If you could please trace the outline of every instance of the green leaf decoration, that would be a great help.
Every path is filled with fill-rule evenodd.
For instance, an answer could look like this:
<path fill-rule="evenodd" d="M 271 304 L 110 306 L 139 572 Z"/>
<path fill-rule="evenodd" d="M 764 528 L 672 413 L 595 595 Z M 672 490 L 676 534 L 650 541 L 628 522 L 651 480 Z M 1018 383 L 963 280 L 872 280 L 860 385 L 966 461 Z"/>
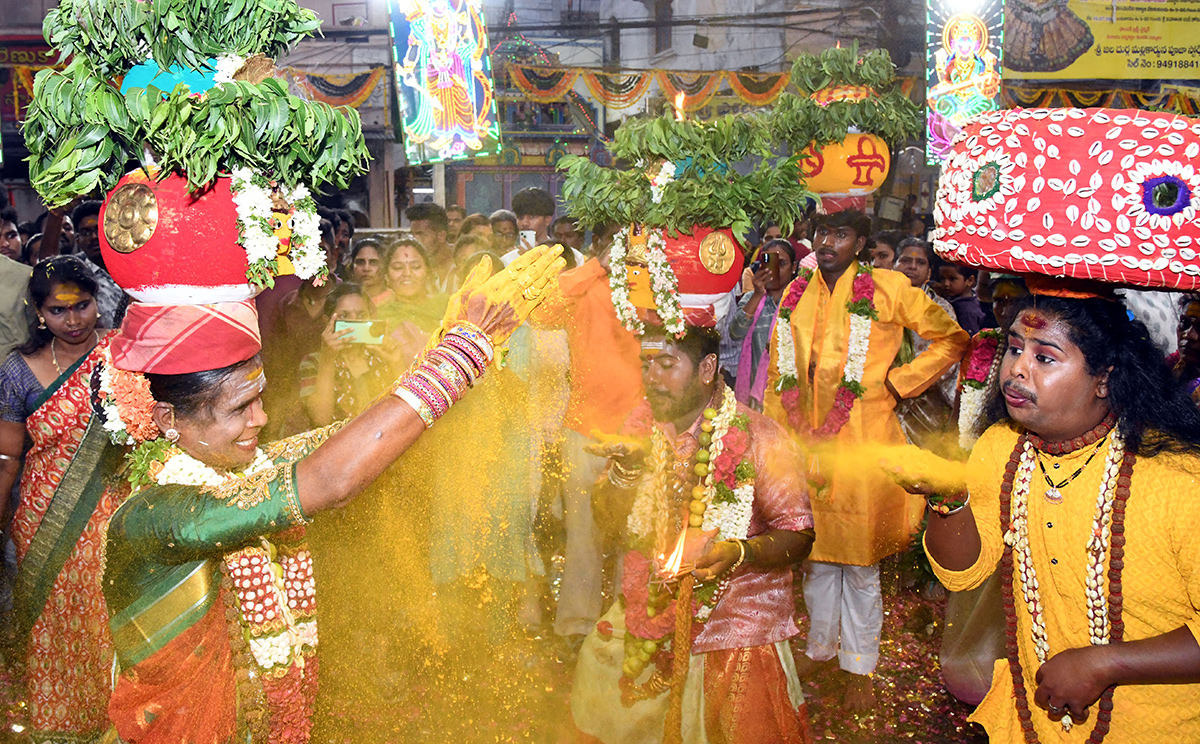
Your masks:
<path fill-rule="evenodd" d="M 62 0 L 58 7 L 48 12 L 43 23 L 44 38 L 65 57 L 71 56 L 89 59 L 99 77 L 106 79 L 121 75 L 150 56 L 164 69 L 175 63 L 198 70 L 210 59 L 222 54 L 234 54 L 245 57 L 261 54 L 274 59 L 286 52 L 295 43 L 317 31 L 321 24 L 313 11 L 301 7 L 292 0 L 79 0 Z"/>
<path fill-rule="evenodd" d="M 148 145 L 162 173 L 178 172 L 186 177 L 192 190 L 207 188 L 219 174 L 242 165 L 290 187 L 302 183 L 317 191 L 327 184 L 341 190 L 366 169 L 369 159 L 357 111 L 292 97 L 278 79 L 269 78 L 260 83 L 234 82 L 220 84 L 206 95 L 193 96 L 185 85 L 165 95 L 156 89 L 133 88 L 122 97 L 112 85 L 92 74 L 88 61 L 76 57 L 63 71 L 43 70 L 36 75 L 34 98 L 24 124 L 32 185 L 52 208 L 97 190 L 109 191 L 128 169 L 144 163 L 144 147 Z"/>
<path fill-rule="evenodd" d="M 128 478 L 134 490 L 145 486 L 154 485 L 154 480 L 148 475 L 152 463 L 164 461 L 167 453 L 173 446 L 171 442 L 163 437 L 145 441 L 133 448 L 126 456 L 128 471 Z"/>
<path fill-rule="evenodd" d="M 741 114 L 722 117 L 706 122 L 692 120 L 678 121 L 672 116 L 629 119 L 618 129 L 610 149 L 615 158 L 631 165 L 625 168 L 604 168 L 583 157 L 565 156 L 557 166 L 566 173 L 562 194 L 572 217 L 589 227 L 608 222 L 624 225 L 635 223 L 668 230 L 672 235 L 690 231 L 697 225 L 718 229 L 729 228 L 739 237 L 755 223 L 767 218 L 779 224 L 791 224 L 802 216 L 805 205 L 816 199 L 801 180 L 797 156 L 780 156 L 773 151 L 770 126 L 766 116 Z M 665 161 L 676 164 L 676 178 L 664 186 L 660 200 L 654 201 L 650 180 Z"/>
<path fill-rule="evenodd" d="M 34 97 L 23 125 L 33 186 L 51 208 L 64 205 L 78 197 L 113 188 L 121 176 L 133 167 L 149 165 L 147 150 L 164 176 L 176 172 L 185 176 L 193 192 L 208 187 L 218 175 L 246 166 L 270 180 L 291 187 L 302 184 L 317 192 L 326 186 L 345 189 L 354 177 L 366 172 L 369 159 L 357 111 L 292 97 L 280 80 L 269 77 L 257 84 L 241 81 L 225 82 L 196 96 L 183 84 L 170 91 L 136 88 L 120 93 L 120 77 L 151 56 L 162 69 L 177 65 L 195 70 L 207 68 L 208 61 L 223 54 L 276 57 L 320 26 L 315 14 L 291 0 L 64 0 L 45 17 L 44 36 L 70 62 L 62 71 L 41 70 L 34 80 Z"/>
<path fill-rule="evenodd" d="M 892 148 L 919 135 L 924 118 L 919 106 L 903 94 L 896 83 L 895 68 L 887 52 L 881 48 L 860 55 L 856 42 L 848 47 L 827 49 L 819 55 L 803 54 L 794 59 L 791 79 L 801 95 L 785 93 L 776 101 L 770 123 L 772 134 L 798 152 L 815 142 L 818 147 L 845 139 L 851 128 L 881 137 Z M 813 93 L 835 86 L 864 86 L 872 89 L 876 95 L 861 101 L 837 101 L 822 105 L 810 98 Z"/>
<path fill-rule="evenodd" d="M 900 92 L 895 79 L 895 69 L 886 51 L 878 50 L 859 55 L 857 44 L 841 49 L 829 49 L 818 55 L 802 55 L 794 61 L 792 79 L 801 94 L 784 94 L 770 111 L 725 116 L 705 123 L 693 120 L 677 121 L 673 116 L 630 118 L 621 125 L 608 149 L 619 167 L 607 169 L 578 156 L 563 157 L 557 165 L 566 175 L 562 193 L 572 217 L 585 225 L 638 223 L 675 233 L 690 231 L 693 225 L 731 229 L 739 238 L 754 223 L 769 220 L 782 225 L 794 224 L 808 204 L 818 200 L 804 185 L 799 168 L 802 155 L 785 156 L 779 152 L 799 153 L 814 142 L 819 146 L 844 140 L 852 128 L 882 137 L 892 148 L 918 135 L 922 124 L 920 108 Z M 837 101 L 820 106 L 810 95 L 830 86 L 868 86 L 876 94 L 859 102 Z M 676 164 L 676 179 L 663 186 L 657 201 L 650 183 L 664 161 Z"/>
<path fill-rule="evenodd" d="M 752 461 L 747 459 L 742 461 L 735 469 L 735 477 L 738 483 L 747 483 L 753 481 L 756 477 L 756 469 Z"/>
<path fill-rule="evenodd" d="M 717 482 L 714 488 L 713 503 L 725 504 L 735 503 L 737 499 L 732 489 L 723 482 Z"/>

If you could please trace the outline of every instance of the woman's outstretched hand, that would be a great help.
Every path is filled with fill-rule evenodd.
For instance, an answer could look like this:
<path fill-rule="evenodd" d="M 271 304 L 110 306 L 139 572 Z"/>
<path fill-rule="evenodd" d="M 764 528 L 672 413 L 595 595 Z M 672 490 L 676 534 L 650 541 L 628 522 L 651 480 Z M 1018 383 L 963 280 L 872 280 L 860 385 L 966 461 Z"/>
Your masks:
<path fill-rule="evenodd" d="M 443 330 L 447 330 L 457 322 L 465 320 L 480 327 L 496 346 L 504 343 L 525 320 L 545 294 L 548 286 L 566 265 L 560 257 L 562 246 L 538 246 L 515 259 L 508 267 L 492 276 L 491 258 L 484 257 L 467 278 L 462 287 L 451 299 L 443 321 Z"/>

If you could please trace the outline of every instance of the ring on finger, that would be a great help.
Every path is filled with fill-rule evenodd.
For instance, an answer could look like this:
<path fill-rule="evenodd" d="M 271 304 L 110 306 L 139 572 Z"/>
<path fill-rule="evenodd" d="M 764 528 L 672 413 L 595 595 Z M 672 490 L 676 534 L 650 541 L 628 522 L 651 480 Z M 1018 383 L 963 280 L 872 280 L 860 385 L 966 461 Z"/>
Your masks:
<path fill-rule="evenodd" d="M 540 297 L 540 293 L 533 288 L 528 286 L 522 293 L 523 298 L 529 301 L 534 301 Z"/>

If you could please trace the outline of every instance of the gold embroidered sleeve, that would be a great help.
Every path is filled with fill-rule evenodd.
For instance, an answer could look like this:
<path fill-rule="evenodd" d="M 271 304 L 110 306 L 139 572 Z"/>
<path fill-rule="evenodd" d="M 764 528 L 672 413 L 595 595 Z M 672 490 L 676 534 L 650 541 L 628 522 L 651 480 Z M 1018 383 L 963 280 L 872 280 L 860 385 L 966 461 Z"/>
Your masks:
<path fill-rule="evenodd" d="M 306 456 L 322 444 L 331 436 L 345 426 L 348 420 L 343 420 L 332 424 L 295 435 L 269 444 L 265 449 L 266 454 L 274 461 L 284 460 L 290 462 L 294 462 Z"/>

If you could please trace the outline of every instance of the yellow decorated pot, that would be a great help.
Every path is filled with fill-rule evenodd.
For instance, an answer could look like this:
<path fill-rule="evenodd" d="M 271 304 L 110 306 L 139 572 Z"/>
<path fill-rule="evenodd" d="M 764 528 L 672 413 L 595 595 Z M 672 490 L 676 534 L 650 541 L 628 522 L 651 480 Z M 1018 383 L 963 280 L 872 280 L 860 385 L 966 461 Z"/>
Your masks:
<path fill-rule="evenodd" d="M 800 165 L 802 174 L 810 190 L 822 196 L 864 196 L 875 192 L 887 177 L 890 167 L 890 152 L 885 142 L 875 134 L 851 133 L 841 143 L 832 143 L 818 149 L 811 145 L 803 151 L 805 158 Z"/>

